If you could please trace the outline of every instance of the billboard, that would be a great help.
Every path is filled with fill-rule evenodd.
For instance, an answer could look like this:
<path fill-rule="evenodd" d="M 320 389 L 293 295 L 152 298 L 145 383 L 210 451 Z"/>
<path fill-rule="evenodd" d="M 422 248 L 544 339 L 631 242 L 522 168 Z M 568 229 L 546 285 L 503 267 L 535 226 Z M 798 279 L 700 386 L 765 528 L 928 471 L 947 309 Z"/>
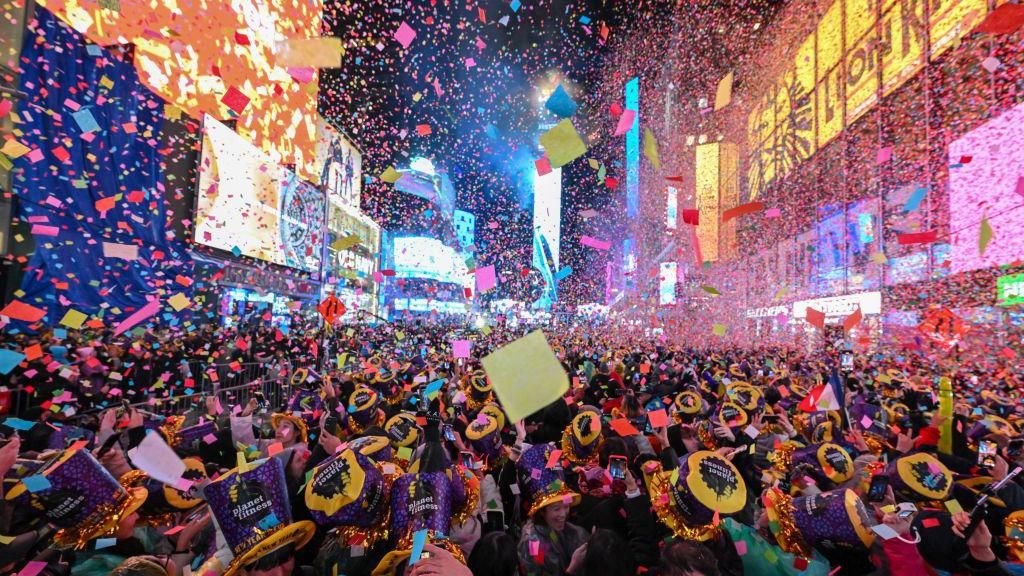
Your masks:
<path fill-rule="evenodd" d="M 394 238 L 394 247 L 393 252 L 395 276 L 399 278 L 413 278 L 426 279 L 472 287 L 474 278 L 469 274 L 467 266 L 459 253 L 436 238 L 416 236 Z"/>
<path fill-rule="evenodd" d="M 676 188 L 672 187 L 667 187 L 667 194 L 666 221 L 666 228 L 669 230 L 675 230 L 677 227 L 678 203 L 678 192 Z"/>
<path fill-rule="evenodd" d="M 640 155 L 640 107 L 639 103 L 640 93 L 639 78 L 635 77 L 625 84 L 624 103 L 625 109 L 635 112 L 634 120 L 631 128 L 626 132 L 625 139 L 626 189 L 627 217 L 631 219 L 637 217 L 639 205 L 639 177 Z"/>
<path fill-rule="evenodd" d="M 964 135 L 950 144 L 949 193 L 950 210 L 951 270 L 955 273 L 1002 265 L 1024 259 L 1024 209 L 1021 205 L 1024 182 L 1021 177 L 1021 167 L 1024 163 L 1024 104 L 1019 104 Z M 983 223 L 987 223 L 988 242 L 981 242 Z"/>
<path fill-rule="evenodd" d="M 320 1 L 292 0 L 225 0 L 213 2 L 180 2 L 176 0 L 42 0 L 38 3 L 100 46 L 132 44 L 133 60 L 141 82 L 169 103 L 168 115 L 186 113 L 197 118 L 206 113 L 220 119 L 237 118 L 237 131 L 279 163 L 294 164 L 299 175 L 314 182 L 317 176 L 313 167 L 318 84 L 316 68 L 291 68 L 278 62 L 288 40 L 319 37 L 323 7 Z"/>
<path fill-rule="evenodd" d="M 880 97 L 886 96 L 916 74 L 925 64 L 928 54 L 934 60 L 982 21 L 988 10 L 988 0 L 834 0 L 823 13 L 815 30 L 806 37 L 772 83 L 757 97 L 748 118 L 748 184 L 753 199 L 769 184 L 790 171 L 832 140 L 873 106 Z"/>
<path fill-rule="evenodd" d="M 699 224 L 696 232 L 700 247 L 702 257 L 705 262 L 716 262 L 719 257 L 719 226 L 720 216 L 719 205 L 720 147 L 718 143 L 697 145 L 696 150 L 696 176 L 695 180 L 697 204 L 696 208 L 699 212 Z"/>
<path fill-rule="evenodd" d="M 662 305 L 671 305 L 676 303 L 676 297 L 675 290 L 677 282 L 678 266 L 676 262 L 665 262 L 660 264 L 659 277 L 659 303 Z"/>
<path fill-rule="evenodd" d="M 329 199 L 342 205 L 359 209 L 362 179 L 361 166 L 361 154 L 349 141 L 324 119 L 318 116 L 316 123 L 317 136 L 314 169 L 316 180 L 327 193 Z"/>
<path fill-rule="evenodd" d="M 203 146 L 200 161 L 194 238 L 197 243 L 236 254 L 308 271 L 318 271 L 320 267 L 326 211 L 326 202 L 320 190 L 298 178 L 294 173 L 282 167 L 228 127 L 208 116 L 204 120 Z"/>

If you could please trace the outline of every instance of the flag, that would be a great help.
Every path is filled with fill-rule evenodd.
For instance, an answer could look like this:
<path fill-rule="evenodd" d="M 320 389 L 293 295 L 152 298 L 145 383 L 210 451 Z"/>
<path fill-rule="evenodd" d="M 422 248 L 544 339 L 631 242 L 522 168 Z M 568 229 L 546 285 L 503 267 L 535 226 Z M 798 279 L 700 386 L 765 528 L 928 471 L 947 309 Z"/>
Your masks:
<path fill-rule="evenodd" d="M 799 403 L 799 409 L 805 412 L 812 412 L 826 410 L 838 410 L 841 406 L 837 400 L 835 392 L 831 385 L 822 384 L 812 389 L 804 399 Z"/>
<path fill-rule="evenodd" d="M 806 307 L 806 321 L 812 325 L 819 328 L 824 328 L 826 316 L 825 313 L 810 307 Z"/>

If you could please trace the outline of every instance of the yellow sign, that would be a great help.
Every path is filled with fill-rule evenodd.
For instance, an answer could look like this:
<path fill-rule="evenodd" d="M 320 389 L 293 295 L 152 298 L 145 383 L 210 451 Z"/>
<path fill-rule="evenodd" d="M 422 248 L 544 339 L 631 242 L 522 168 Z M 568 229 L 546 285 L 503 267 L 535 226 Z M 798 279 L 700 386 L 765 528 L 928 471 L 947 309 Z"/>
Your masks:
<path fill-rule="evenodd" d="M 756 102 L 748 116 L 748 141 L 747 176 L 751 198 L 755 198 L 778 177 L 783 176 L 837 136 L 884 97 L 915 75 L 925 64 L 929 46 L 931 58 L 936 58 L 982 21 L 987 11 L 987 0 L 836 0 L 822 16 L 815 31 L 800 45 L 793 60 Z"/>
<path fill-rule="evenodd" d="M 699 224 L 697 228 L 697 236 L 700 244 L 701 252 L 704 261 L 713 262 L 718 260 L 719 191 L 718 187 L 719 175 L 719 147 L 717 143 L 698 145 L 696 151 L 695 181 L 697 210 L 699 211 Z"/>

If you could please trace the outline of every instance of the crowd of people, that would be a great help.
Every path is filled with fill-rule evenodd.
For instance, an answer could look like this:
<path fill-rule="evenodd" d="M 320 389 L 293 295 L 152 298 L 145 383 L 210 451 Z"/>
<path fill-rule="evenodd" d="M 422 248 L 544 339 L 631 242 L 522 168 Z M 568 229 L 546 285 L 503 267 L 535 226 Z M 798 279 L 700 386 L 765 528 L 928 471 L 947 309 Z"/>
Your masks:
<path fill-rule="evenodd" d="M 570 384 L 562 399 L 519 421 L 510 421 L 479 359 L 523 335 L 523 329 L 495 328 L 469 334 L 449 326 L 386 324 L 286 331 L 256 323 L 181 332 L 154 329 L 117 336 L 87 332 L 7 335 L 12 345 L 36 351 L 10 373 L 8 387 L 19 401 L 6 403 L 0 461 L 4 479 L 0 532 L 0 571 L 25 576 L 114 574 L 123 576 L 260 575 L 630 576 L 643 573 L 671 576 L 1024 574 L 1024 440 L 1019 389 L 1022 367 L 1008 359 L 997 368 L 956 365 L 919 353 L 851 352 L 843 363 L 838 352 L 782 349 L 714 350 L 673 344 L 668 338 L 615 335 L 609 326 L 550 330 L 545 335 Z M 268 366 L 257 381 L 239 382 L 243 362 Z M 452 340 L 472 338 L 471 358 L 454 358 Z M 230 368 L 197 375 L 196 359 Z"/>

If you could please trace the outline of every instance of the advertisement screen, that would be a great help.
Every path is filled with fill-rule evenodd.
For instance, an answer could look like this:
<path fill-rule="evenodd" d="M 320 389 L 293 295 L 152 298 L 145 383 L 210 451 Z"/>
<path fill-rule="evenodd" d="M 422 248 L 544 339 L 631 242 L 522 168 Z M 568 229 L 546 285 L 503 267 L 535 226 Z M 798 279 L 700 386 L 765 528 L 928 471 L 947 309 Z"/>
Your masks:
<path fill-rule="evenodd" d="M 195 240 L 200 244 L 281 265 L 311 271 L 319 270 L 322 248 L 326 203 L 320 191 L 277 164 L 251 144 L 223 124 L 208 116 L 204 120 L 203 148 L 200 164 L 196 212 Z"/>
<path fill-rule="evenodd" d="M 321 30 L 323 4 L 301 0 L 229 0 L 194 2 L 167 0 L 41 0 L 40 4 L 98 45 L 133 45 L 133 60 L 141 82 L 172 105 L 167 114 L 186 114 L 197 118 L 206 113 L 219 118 L 237 118 L 237 131 L 277 161 L 295 165 L 300 177 L 315 181 L 313 168 L 318 72 L 313 55 L 285 57 L 293 39 L 315 38 Z M 325 44 L 318 52 L 330 52 Z"/>
<path fill-rule="evenodd" d="M 678 193 L 676 188 L 668 186 L 667 191 L 666 227 L 670 230 L 675 230 L 677 226 L 678 198 Z"/>
<path fill-rule="evenodd" d="M 994 118 L 950 144 L 949 195 L 950 206 L 951 268 L 954 273 L 1008 264 L 1024 258 L 1024 203 L 1022 199 L 1021 167 L 1024 163 L 1024 103 Z M 988 221 L 987 242 L 982 240 L 983 221 Z"/>
<path fill-rule="evenodd" d="M 676 300 L 675 290 L 677 279 L 677 262 L 666 262 L 660 264 L 659 285 L 659 303 L 662 305 L 668 305 L 675 304 Z"/>
<path fill-rule="evenodd" d="M 473 281 L 461 256 L 452 248 L 443 244 L 439 239 L 426 237 L 399 237 L 394 239 L 394 270 L 397 278 L 418 278 L 471 286 Z"/>
<path fill-rule="evenodd" d="M 331 198 L 335 199 L 343 205 L 356 208 L 360 207 L 361 181 L 361 154 L 348 140 L 322 118 L 318 116 L 315 167 L 315 172 L 318 176 L 318 180 Z"/>

